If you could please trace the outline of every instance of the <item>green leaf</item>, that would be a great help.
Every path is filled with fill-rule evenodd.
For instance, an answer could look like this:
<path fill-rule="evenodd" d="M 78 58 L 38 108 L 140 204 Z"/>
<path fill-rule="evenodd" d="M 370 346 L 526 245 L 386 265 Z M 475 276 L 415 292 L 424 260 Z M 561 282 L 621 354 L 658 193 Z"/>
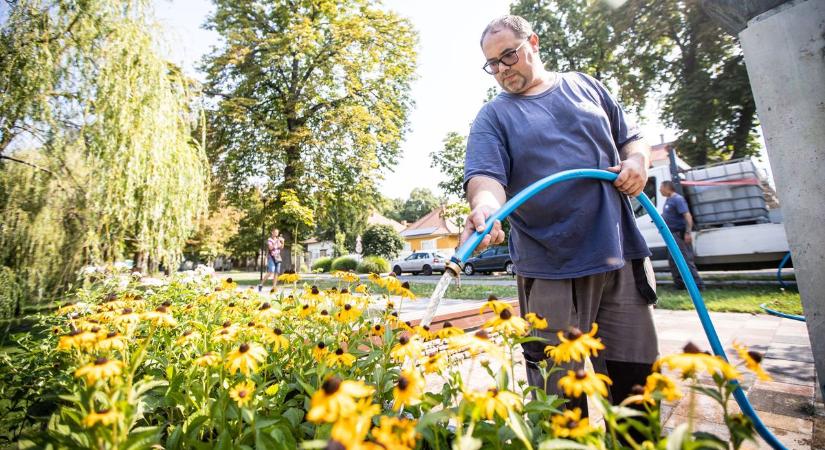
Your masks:
<path fill-rule="evenodd" d="M 129 434 L 124 447 L 125 450 L 140 450 L 145 449 L 160 443 L 161 430 L 161 426 L 154 426 L 152 427 L 143 427 L 130 430 Z"/>
<path fill-rule="evenodd" d="M 683 423 L 675 428 L 668 437 L 666 449 L 669 450 L 682 450 L 684 444 L 689 437 L 688 430 L 688 423 Z"/>
<path fill-rule="evenodd" d="M 532 430 L 528 427 L 524 421 L 523 416 L 515 411 L 511 410 L 509 414 L 509 420 L 511 427 L 513 431 L 520 440 L 525 443 L 526 446 L 529 447 L 532 440 Z"/>
<path fill-rule="evenodd" d="M 563 439 L 554 439 L 542 442 L 539 446 L 539 450 L 591 450 L 591 447 L 583 444 L 578 443 L 574 441 Z"/>

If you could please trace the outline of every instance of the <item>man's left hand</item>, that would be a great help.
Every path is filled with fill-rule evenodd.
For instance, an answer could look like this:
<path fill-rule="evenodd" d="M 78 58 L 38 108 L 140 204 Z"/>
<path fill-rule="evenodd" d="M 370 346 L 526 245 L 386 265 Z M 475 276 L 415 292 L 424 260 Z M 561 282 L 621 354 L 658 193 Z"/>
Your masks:
<path fill-rule="evenodd" d="M 647 169 L 644 164 L 644 158 L 640 156 L 632 155 L 616 166 L 608 167 L 607 170 L 619 174 L 617 178 L 614 182 L 614 186 L 623 193 L 634 197 L 642 192 L 647 181 Z"/>

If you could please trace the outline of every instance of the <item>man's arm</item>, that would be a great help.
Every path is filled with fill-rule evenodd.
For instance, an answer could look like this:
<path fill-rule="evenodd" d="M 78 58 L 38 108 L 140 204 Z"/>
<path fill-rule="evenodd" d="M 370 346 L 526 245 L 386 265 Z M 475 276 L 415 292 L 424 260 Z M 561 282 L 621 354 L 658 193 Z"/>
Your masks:
<path fill-rule="evenodd" d="M 619 190 L 628 195 L 635 196 L 642 192 L 647 181 L 647 172 L 650 161 L 650 146 L 641 139 L 637 139 L 627 143 L 621 148 L 620 153 L 622 160 L 619 165 L 610 167 L 607 170 L 620 174 L 613 184 Z"/>
<path fill-rule="evenodd" d="M 690 244 L 692 243 L 692 237 L 691 233 L 693 225 L 693 221 L 692 216 L 690 212 L 686 212 L 683 214 L 686 224 L 685 236 L 684 239 L 685 243 Z"/>
<path fill-rule="evenodd" d="M 506 200 L 506 196 L 503 186 L 495 179 L 483 176 L 475 176 L 469 180 L 467 187 L 467 198 L 470 204 L 471 211 L 466 218 L 465 227 L 460 238 L 461 244 L 475 232 L 484 231 L 486 219 L 502 206 Z M 492 229 L 479 245 L 477 249 L 485 249 L 488 245 L 502 243 L 505 237 L 500 221 L 496 221 Z"/>

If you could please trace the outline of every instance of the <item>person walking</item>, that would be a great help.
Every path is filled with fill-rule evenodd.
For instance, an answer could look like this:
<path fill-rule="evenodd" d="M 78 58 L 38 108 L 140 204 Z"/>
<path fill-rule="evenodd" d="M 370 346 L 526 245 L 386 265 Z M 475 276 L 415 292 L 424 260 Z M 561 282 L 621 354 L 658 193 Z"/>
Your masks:
<path fill-rule="evenodd" d="M 662 217 L 670 230 L 700 290 L 705 288 L 695 264 L 692 243 L 692 236 L 693 220 L 686 201 L 681 195 L 676 192 L 674 184 L 667 180 L 660 183 L 660 193 L 667 198 L 663 210 Z M 668 252 L 668 260 L 675 288 L 679 290 L 687 289 L 671 254 Z"/>
<path fill-rule="evenodd" d="M 536 313 L 547 319 L 548 329 L 532 331 L 554 346 L 559 343 L 557 332 L 567 333 L 570 338 L 590 331 L 594 323 L 598 323 L 598 336 L 607 348 L 592 360 L 595 370 L 612 377 L 611 398 L 615 404 L 627 397 L 634 385 L 643 385 L 659 352 L 650 304 L 656 301 L 655 282 L 646 270 L 645 258 L 651 255 L 636 225 L 627 195 L 638 195 L 646 183 L 651 148 L 643 140 L 639 128 L 628 119 L 619 104 L 600 82 L 582 73 L 559 73 L 546 70 L 539 55 L 540 41 L 528 22 L 521 17 L 510 15 L 493 20 L 481 34 L 481 48 L 486 62 L 482 69 L 493 76 L 503 91 L 483 106 L 473 122 L 466 149 L 464 184 L 471 210 L 461 237 L 463 243 L 474 231 L 483 231 L 486 219 L 509 199 L 535 181 L 562 170 L 587 168 L 605 169 L 619 174 L 613 185 L 593 180 L 574 180 L 556 185 L 527 200 L 508 217 L 511 227 L 508 246 L 515 266 L 521 314 Z M 533 386 L 545 387 L 539 368 L 545 359 L 545 343 L 532 342 L 523 345 L 529 383 Z M 479 247 L 503 242 L 504 234 L 498 221 Z M 561 394 L 558 381 L 567 371 L 553 373 L 545 386 L 549 393 Z M 567 403 L 588 412 L 585 396 Z M 562 367 L 580 371 L 583 363 L 571 362 Z"/>
<path fill-rule="evenodd" d="M 278 276 L 280 273 L 281 261 L 282 263 L 281 251 L 284 246 L 284 239 L 277 228 L 273 228 L 267 242 L 267 270 L 262 279 L 261 285 L 259 285 L 259 292 L 262 288 L 262 287 L 270 276 L 272 277 L 272 292 L 276 290 Z"/>

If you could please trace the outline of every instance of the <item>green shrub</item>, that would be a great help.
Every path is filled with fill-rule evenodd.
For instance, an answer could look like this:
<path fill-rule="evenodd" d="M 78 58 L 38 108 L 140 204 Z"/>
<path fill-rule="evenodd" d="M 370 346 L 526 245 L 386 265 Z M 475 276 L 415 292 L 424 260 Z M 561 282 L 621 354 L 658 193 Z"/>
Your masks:
<path fill-rule="evenodd" d="M 312 271 L 315 272 L 320 270 L 322 272 L 330 272 L 333 261 L 332 258 L 325 257 L 317 260 L 312 264 Z"/>
<path fill-rule="evenodd" d="M 334 271 L 353 271 L 358 267 L 358 263 L 355 259 L 350 257 L 343 256 L 335 259 L 332 263 L 331 270 Z"/>
<path fill-rule="evenodd" d="M 390 259 L 395 258 L 403 248 L 404 244 L 404 238 L 389 225 L 375 224 L 377 225 L 370 225 L 364 232 L 362 236 L 362 244 L 365 255 L 375 255 Z"/>
<path fill-rule="evenodd" d="M 366 256 L 358 265 L 356 271 L 359 273 L 386 273 L 390 271 L 389 262 L 385 259 L 379 256 Z"/>

